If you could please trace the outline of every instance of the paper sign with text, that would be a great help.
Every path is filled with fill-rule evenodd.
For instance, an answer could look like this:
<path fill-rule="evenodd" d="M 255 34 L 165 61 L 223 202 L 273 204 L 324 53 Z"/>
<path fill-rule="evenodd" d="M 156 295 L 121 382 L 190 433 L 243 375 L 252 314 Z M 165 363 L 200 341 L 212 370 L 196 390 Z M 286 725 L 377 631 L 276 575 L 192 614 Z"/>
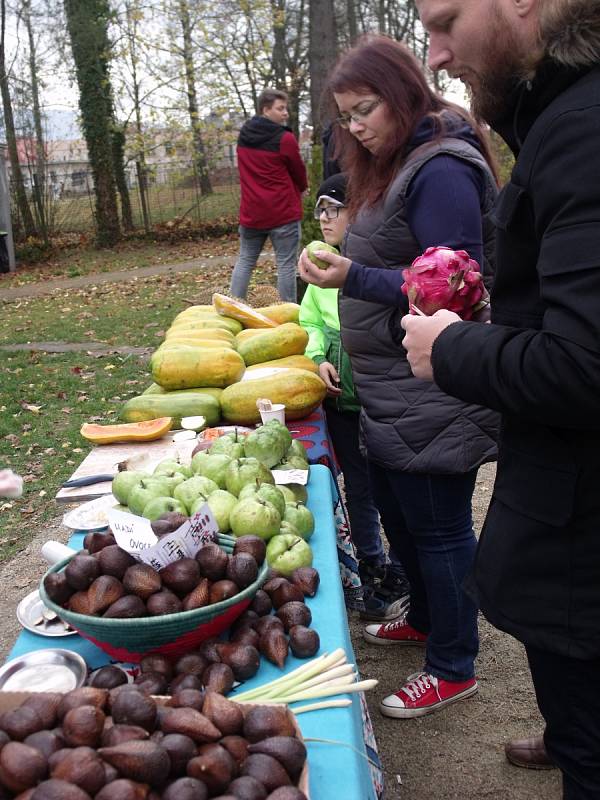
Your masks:
<path fill-rule="evenodd" d="M 308 477 L 309 473 L 308 470 L 295 469 L 289 470 L 279 470 L 273 469 L 271 471 L 276 485 L 291 484 L 295 484 L 306 485 L 308 481 Z"/>
<path fill-rule="evenodd" d="M 201 547 L 205 544 L 216 541 L 218 532 L 218 526 L 208 505 L 204 504 L 194 515 L 175 531 L 159 538 L 154 533 L 147 519 L 124 512 L 112 510 L 108 513 L 110 527 L 113 531 L 117 544 L 138 560 L 160 570 L 168 564 L 184 557 L 193 558 Z"/>

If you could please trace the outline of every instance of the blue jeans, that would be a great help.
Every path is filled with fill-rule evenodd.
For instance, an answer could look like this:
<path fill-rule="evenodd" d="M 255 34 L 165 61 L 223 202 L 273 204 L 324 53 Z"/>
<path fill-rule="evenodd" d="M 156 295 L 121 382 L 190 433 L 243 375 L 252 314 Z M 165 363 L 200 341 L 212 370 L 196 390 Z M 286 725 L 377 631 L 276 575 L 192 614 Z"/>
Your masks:
<path fill-rule="evenodd" d="M 240 242 L 240 252 L 233 271 L 230 290 L 232 296 L 245 299 L 252 272 L 267 239 L 270 238 L 274 250 L 278 273 L 278 292 L 282 301 L 296 302 L 297 293 L 296 286 L 296 269 L 302 224 L 298 221 L 288 223 L 272 229 L 263 230 L 239 226 Z"/>
<path fill-rule="evenodd" d="M 411 602 L 407 622 L 417 630 L 428 635 L 426 650 L 425 670 L 437 677 L 453 681 L 463 681 L 474 677 L 474 661 L 478 652 L 477 607 L 462 589 L 462 582 L 471 570 L 476 547 L 476 539 L 473 531 L 471 505 L 477 470 L 457 475 L 441 475 L 419 474 L 388 470 L 369 462 L 373 496 L 380 513 L 386 535 L 401 561 L 411 586 Z"/>
<path fill-rule="evenodd" d="M 326 402 L 324 406 L 328 429 L 344 479 L 346 502 L 351 530 L 351 537 L 359 561 L 366 561 L 373 565 L 383 565 L 386 560 L 381 538 L 379 514 L 374 502 L 370 486 L 368 466 L 359 449 L 359 412 L 341 412 Z M 404 569 L 390 546 L 390 571 L 396 576 L 404 576 Z"/>

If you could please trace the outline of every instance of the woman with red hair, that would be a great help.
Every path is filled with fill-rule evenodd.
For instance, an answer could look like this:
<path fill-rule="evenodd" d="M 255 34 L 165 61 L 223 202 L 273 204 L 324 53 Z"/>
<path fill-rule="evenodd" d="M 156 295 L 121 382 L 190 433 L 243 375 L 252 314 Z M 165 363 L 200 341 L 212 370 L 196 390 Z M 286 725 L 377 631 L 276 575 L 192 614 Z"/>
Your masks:
<path fill-rule="evenodd" d="M 365 626 L 364 638 L 374 645 L 421 646 L 425 648 L 424 669 L 407 677 L 397 692 L 383 699 L 380 708 L 384 715 L 400 718 L 419 717 L 477 692 L 474 663 L 478 651 L 477 606 L 461 589 L 471 567 L 476 545 L 470 506 L 479 465 L 496 458 L 497 416 L 487 409 L 466 404 L 441 392 L 435 385 L 414 379 L 402 345 L 401 317 L 410 310 L 402 288 L 402 270 L 429 247 L 444 246 L 468 252 L 488 278 L 492 273 L 493 247 L 492 207 L 498 190 L 490 152 L 482 130 L 466 111 L 444 100 L 429 88 L 418 61 L 404 45 L 382 36 L 370 36 L 341 57 L 329 80 L 329 98 L 337 116 L 334 156 L 347 176 L 350 222 L 342 247 L 343 256 L 322 255 L 329 265 L 325 271 L 314 266 L 304 250 L 299 265 L 302 278 L 321 287 L 343 287 L 339 300 L 342 343 L 350 357 L 355 385 L 362 408 L 361 433 L 368 460 L 374 496 L 386 534 L 411 583 L 409 613 L 390 623 Z"/>

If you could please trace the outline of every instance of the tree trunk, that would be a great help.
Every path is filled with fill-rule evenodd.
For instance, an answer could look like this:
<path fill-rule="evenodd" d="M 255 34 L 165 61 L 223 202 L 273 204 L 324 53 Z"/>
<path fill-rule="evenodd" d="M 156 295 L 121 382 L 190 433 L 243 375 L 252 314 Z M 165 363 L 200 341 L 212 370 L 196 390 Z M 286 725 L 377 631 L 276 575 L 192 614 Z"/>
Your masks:
<path fill-rule="evenodd" d="M 118 190 L 121 202 L 121 219 L 124 231 L 132 231 L 134 228 L 130 198 L 128 184 L 124 166 L 125 144 L 125 133 L 122 127 L 117 125 L 115 121 L 113 125 L 112 143 L 113 151 L 113 161 L 116 185 Z"/>
<path fill-rule="evenodd" d="M 131 72 L 136 136 L 136 172 L 144 230 L 147 234 L 150 233 L 150 218 L 147 187 L 147 175 L 144 148 L 143 130 L 141 108 L 141 89 L 138 74 L 138 43 L 137 34 L 139 17 L 128 1 L 125 6 Z"/>
<path fill-rule="evenodd" d="M 33 28 L 31 20 L 29 0 L 23 0 L 23 16 L 27 32 L 29 44 L 29 62 L 32 98 L 32 107 L 36 140 L 36 150 L 34 178 L 34 196 L 37 208 L 40 231 L 45 244 L 49 245 L 47 213 L 46 160 L 45 145 L 40 106 L 39 94 L 36 46 Z"/>
<path fill-rule="evenodd" d="M 1 0 L 0 7 L 1 20 L 0 33 L 0 92 L 2 97 L 5 131 L 11 169 L 11 181 L 15 189 L 17 204 L 22 223 L 25 236 L 35 236 L 37 232 L 27 197 L 19 161 L 12 106 L 5 63 L 5 33 L 6 11 L 5 0 Z"/>
<path fill-rule="evenodd" d="M 353 45 L 358 36 L 358 27 L 356 11 L 356 0 L 346 0 L 346 4 L 347 20 L 349 41 L 350 45 Z"/>
<path fill-rule="evenodd" d="M 333 0 L 310 0 L 309 7 L 309 72 L 311 77 L 310 86 L 310 99 L 313 130 L 313 144 L 320 144 L 324 123 L 322 109 L 323 94 L 329 73 L 335 62 L 337 55 L 337 35 Z"/>
<path fill-rule="evenodd" d="M 274 42 L 272 54 L 272 61 L 273 81 L 275 88 L 285 90 L 287 85 L 287 73 L 286 40 L 285 36 L 286 28 L 286 17 L 285 0 L 271 0 Z"/>
<path fill-rule="evenodd" d="M 120 240 L 121 234 L 119 222 L 113 152 L 113 107 L 107 58 L 110 49 L 107 30 L 109 10 L 106 0 L 65 0 L 67 22 L 73 53 L 79 90 L 79 105 L 94 183 L 96 222 L 97 228 L 97 244 L 102 247 L 110 247 Z"/>
<path fill-rule="evenodd" d="M 193 55 L 192 30 L 189 8 L 187 0 L 179 0 L 180 21 L 183 34 L 183 54 L 185 69 L 186 85 L 188 101 L 188 110 L 193 138 L 196 173 L 201 194 L 205 195 L 213 193 L 208 170 L 207 157 L 202 135 L 195 81 L 195 73 Z"/>

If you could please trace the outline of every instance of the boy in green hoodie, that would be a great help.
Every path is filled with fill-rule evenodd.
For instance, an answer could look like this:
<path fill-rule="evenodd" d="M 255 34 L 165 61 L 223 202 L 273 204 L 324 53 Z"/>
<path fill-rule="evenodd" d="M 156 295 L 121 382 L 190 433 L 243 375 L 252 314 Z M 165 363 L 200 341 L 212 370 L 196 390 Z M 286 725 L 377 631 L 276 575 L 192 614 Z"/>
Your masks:
<path fill-rule="evenodd" d="M 305 353 L 319 366 L 319 373 L 327 387 L 327 397 L 324 404 L 329 432 L 344 478 L 346 500 L 351 530 L 351 536 L 359 562 L 359 572 L 364 589 L 365 610 L 360 614 L 363 618 L 377 621 L 394 619 L 406 611 L 409 600 L 409 589 L 401 564 L 390 549 L 390 561 L 387 565 L 381 539 L 379 516 L 371 495 L 366 461 L 359 451 L 359 418 L 360 406 L 354 390 L 350 361 L 341 344 L 337 289 L 323 289 L 309 284 L 301 302 L 299 322 L 309 334 L 309 340 Z M 315 218 L 319 220 L 324 242 L 337 247 L 342 241 L 348 222 L 348 213 L 345 203 L 346 182 L 343 174 L 336 174 L 327 179 L 318 189 Z"/>

